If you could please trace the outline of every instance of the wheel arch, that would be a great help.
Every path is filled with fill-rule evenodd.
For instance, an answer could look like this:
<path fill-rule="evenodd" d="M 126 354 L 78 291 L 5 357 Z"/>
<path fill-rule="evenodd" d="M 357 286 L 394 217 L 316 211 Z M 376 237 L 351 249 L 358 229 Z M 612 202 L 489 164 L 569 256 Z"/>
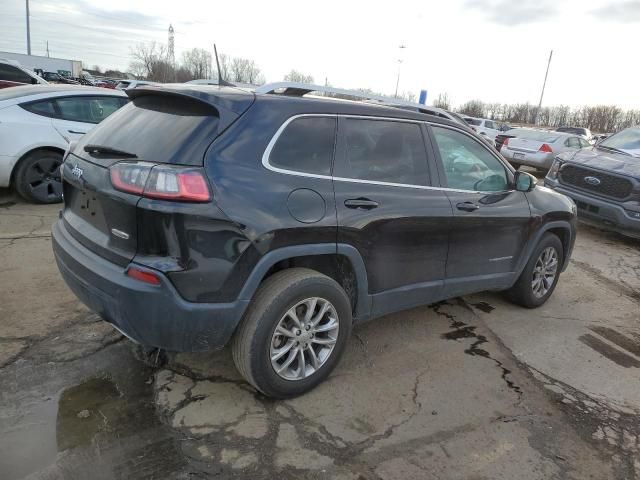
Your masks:
<path fill-rule="evenodd" d="M 561 270 L 562 272 L 567 268 L 575 237 L 575 231 L 571 224 L 567 221 L 553 221 L 545 224 L 538 230 L 527 244 L 525 252 L 521 256 L 516 273 L 515 278 L 519 277 L 530 258 L 531 254 L 542 238 L 547 233 L 552 233 L 558 236 L 563 246 L 563 264 Z"/>
<path fill-rule="evenodd" d="M 359 319 L 367 318 L 371 310 L 371 302 L 368 293 L 368 283 L 366 271 L 363 259 L 355 247 L 344 244 L 310 244 L 285 247 L 274 250 L 264 255 L 254 268 L 239 295 L 240 300 L 250 300 L 261 283 L 267 278 L 277 272 L 287 268 L 302 267 L 310 268 L 331 277 L 344 288 L 351 301 L 354 318 Z"/>
<path fill-rule="evenodd" d="M 15 186 L 15 177 L 20 165 L 26 158 L 34 153 L 41 151 L 46 151 L 58 153 L 64 156 L 65 149 L 55 146 L 46 145 L 44 146 L 40 146 L 34 147 L 23 153 L 18 159 L 13 166 L 11 171 L 10 178 L 10 186 Z"/>

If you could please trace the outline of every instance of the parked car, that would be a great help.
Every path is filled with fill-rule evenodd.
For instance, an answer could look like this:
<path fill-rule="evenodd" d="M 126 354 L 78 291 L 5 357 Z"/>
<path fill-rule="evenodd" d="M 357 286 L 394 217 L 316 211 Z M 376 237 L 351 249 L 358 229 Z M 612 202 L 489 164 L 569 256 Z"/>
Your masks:
<path fill-rule="evenodd" d="M 85 136 L 70 151 L 62 167 L 64 208 L 53 229 L 53 250 L 64 280 L 82 301 L 125 334 L 143 345 L 176 351 L 213 350 L 230 343 L 235 364 L 246 380 L 266 396 L 289 397 L 308 391 L 329 375 L 346 347 L 353 323 L 480 290 L 506 290 L 513 301 L 527 307 L 538 307 L 549 298 L 569 260 L 575 237 L 575 206 L 569 198 L 537 186 L 534 176 L 514 170 L 491 148 L 467 128 L 445 118 L 397 107 L 329 98 L 306 98 L 296 87 L 277 95 L 269 84 L 250 92 L 231 88 L 176 84 L 159 88 L 142 87 L 126 91 L 132 101 Z"/>
<path fill-rule="evenodd" d="M 4 88 L 24 85 L 41 84 L 47 84 L 47 82 L 33 72 L 20 66 L 20 64 L 12 60 L 0 59 L 0 89 Z"/>
<path fill-rule="evenodd" d="M 58 168 L 62 161 L 63 154 L 71 141 L 76 140 L 98 123 L 127 102 L 127 97 L 123 93 L 98 88 L 64 85 L 21 86 L 0 90 L 0 187 L 14 186 L 18 193 L 27 200 L 40 203 L 52 203 L 60 201 L 62 192 Z"/>
<path fill-rule="evenodd" d="M 479 118 L 469 117 L 465 117 L 465 121 L 470 125 L 472 129 L 480 135 L 487 137 L 490 141 L 489 143 L 493 144 L 496 136 L 501 132 L 500 127 L 498 123 L 491 120 Z"/>
<path fill-rule="evenodd" d="M 566 151 L 573 152 L 591 145 L 583 137 L 575 135 L 536 129 L 515 129 L 508 132 L 515 137 L 504 139 L 500 153 L 517 169 L 523 164 L 546 172 L 551 166 L 556 155 Z"/>
<path fill-rule="evenodd" d="M 53 72 L 48 72 L 44 71 L 42 76 L 47 82 L 56 84 L 75 85 L 81 84 L 79 82 L 70 78 L 65 77 L 57 73 Z"/>
<path fill-rule="evenodd" d="M 557 156 L 554 163 L 545 180 L 545 185 L 574 199 L 577 205 L 581 221 L 640 239 L 640 125 L 624 130 L 607 138 L 594 147 L 574 152 L 566 152 Z"/>
<path fill-rule="evenodd" d="M 592 135 L 589 129 L 580 127 L 558 127 L 555 131 L 559 132 L 572 134 L 581 136 L 585 139 L 590 142 L 592 141 Z"/>
<path fill-rule="evenodd" d="M 159 85 L 158 83 L 149 81 L 133 80 L 120 80 L 115 87 L 118 90 L 124 90 L 136 88 L 140 86 L 149 85 Z"/>

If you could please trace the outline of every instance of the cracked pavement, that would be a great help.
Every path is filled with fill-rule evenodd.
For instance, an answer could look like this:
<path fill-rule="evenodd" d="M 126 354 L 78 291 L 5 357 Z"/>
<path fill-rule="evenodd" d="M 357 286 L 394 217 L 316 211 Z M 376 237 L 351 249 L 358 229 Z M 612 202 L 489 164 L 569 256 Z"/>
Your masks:
<path fill-rule="evenodd" d="M 640 479 L 640 244 L 581 225 L 572 263 L 551 300 L 539 310 L 525 310 L 509 304 L 499 294 L 485 293 L 391 315 L 356 327 L 344 357 L 330 378 L 311 393 L 288 401 L 274 401 L 257 394 L 235 371 L 229 350 L 205 354 L 151 354 L 142 352 L 77 302 L 59 277 L 51 251 L 49 229 L 60 207 L 27 205 L 5 191 L 0 191 L 0 471 L 2 479 L 247 478 L 388 480 L 395 479 Z"/>

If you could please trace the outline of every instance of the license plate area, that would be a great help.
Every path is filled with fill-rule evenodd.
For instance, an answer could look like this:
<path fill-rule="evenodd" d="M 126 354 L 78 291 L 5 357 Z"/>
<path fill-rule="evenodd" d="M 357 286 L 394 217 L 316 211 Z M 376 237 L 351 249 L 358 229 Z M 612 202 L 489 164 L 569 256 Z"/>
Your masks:
<path fill-rule="evenodd" d="M 514 152 L 513 156 L 514 160 L 523 160 L 525 159 L 525 155 L 524 153 Z"/>

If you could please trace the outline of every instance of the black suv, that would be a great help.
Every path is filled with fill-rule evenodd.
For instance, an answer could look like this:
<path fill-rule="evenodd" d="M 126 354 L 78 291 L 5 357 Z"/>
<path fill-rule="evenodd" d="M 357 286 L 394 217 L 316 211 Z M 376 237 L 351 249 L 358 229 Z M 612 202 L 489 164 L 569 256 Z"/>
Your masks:
<path fill-rule="evenodd" d="M 439 116 L 364 102 L 296 96 L 296 90 L 276 94 L 208 86 L 168 86 L 129 89 L 130 102 L 83 137 L 67 156 L 62 168 L 64 208 L 53 228 L 53 250 L 63 278 L 82 301 L 133 340 L 144 345 L 176 351 L 216 350 L 231 342 L 234 361 L 246 380 L 267 396 L 286 397 L 306 392 L 327 377 L 342 355 L 353 324 L 401 310 L 483 290 L 508 290 L 511 299 L 529 308 L 547 301 L 568 261 L 575 238 L 575 205 L 569 198 L 538 186 L 530 174 L 516 172 L 478 136 L 463 126 Z"/>
<path fill-rule="evenodd" d="M 588 224 L 615 231 L 628 236 L 640 238 L 640 127 L 636 126 L 624 130 L 603 140 L 595 146 L 577 151 L 563 153 L 556 158 L 545 180 L 545 185 L 574 199 L 578 207 L 580 220 Z"/>

